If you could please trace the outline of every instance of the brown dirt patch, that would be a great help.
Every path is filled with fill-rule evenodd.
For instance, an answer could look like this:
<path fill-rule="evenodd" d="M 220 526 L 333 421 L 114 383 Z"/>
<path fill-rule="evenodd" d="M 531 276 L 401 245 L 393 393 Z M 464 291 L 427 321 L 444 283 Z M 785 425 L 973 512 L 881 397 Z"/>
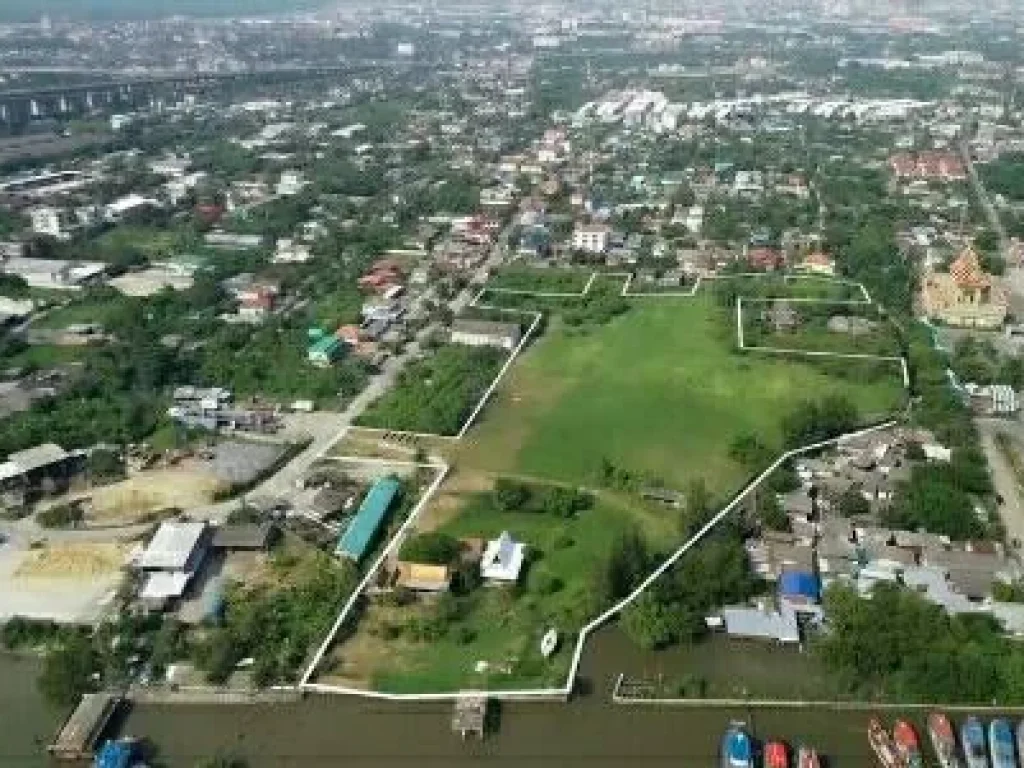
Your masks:
<path fill-rule="evenodd" d="M 128 546 L 115 543 L 75 543 L 54 545 L 30 551 L 15 572 L 15 576 L 21 578 L 65 578 L 72 579 L 102 576 L 116 573 L 123 565 L 129 550 Z"/>
<path fill-rule="evenodd" d="M 413 645 L 404 639 L 384 641 L 371 630 L 385 622 L 401 622 L 409 619 L 418 610 L 415 606 L 400 608 L 371 603 L 360 621 L 359 627 L 355 634 L 331 650 L 325 664 L 329 665 L 330 671 L 319 676 L 318 683 L 359 688 L 369 688 L 376 670 L 385 667 L 390 671 L 404 669 L 402 659 L 408 656 L 406 652 Z"/>
<path fill-rule="evenodd" d="M 88 521 L 97 524 L 131 523 L 146 519 L 158 510 L 172 508 L 188 509 L 212 503 L 215 492 L 221 487 L 221 482 L 208 471 L 183 467 L 145 471 L 118 483 L 96 489 L 92 494 Z"/>

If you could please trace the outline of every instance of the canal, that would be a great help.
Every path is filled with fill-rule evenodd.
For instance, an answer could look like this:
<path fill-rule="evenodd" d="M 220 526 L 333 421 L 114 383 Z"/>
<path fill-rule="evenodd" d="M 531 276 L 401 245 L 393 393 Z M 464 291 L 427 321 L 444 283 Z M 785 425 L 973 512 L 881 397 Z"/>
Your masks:
<path fill-rule="evenodd" d="M 501 706 L 499 730 L 484 741 L 462 741 L 450 732 L 451 707 L 447 704 L 403 705 L 333 697 L 312 697 L 299 703 L 271 705 L 142 705 L 129 712 L 121 728 L 122 733 L 150 739 L 158 748 L 158 763 L 174 767 L 192 768 L 200 759 L 221 750 L 243 755 L 254 768 L 277 766 L 353 766 L 377 768 L 450 768 L 482 763 L 498 766 L 536 766 L 540 768 L 684 767 L 711 768 L 717 765 L 718 738 L 731 718 L 748 721 L 759 738 L 784 738 L 792 744 L 810 743 L 830 758 L 829 768 L 863 768 L 871 763 L 865 736 L 867 715 L 813 711 L 735 711 L 712 709 L 625 707 L 610 702 L 610 692 L 619 671 L 634 675 L 670 673 L 675 665 L 672 653 L 654 656 L 640 653 L 614 628 L 596 635 L 583 666 L 583 693 L 569 704 L 512 703 Z M 48 710 L 35 692 L 36 663 L 0 655 L 0 767 L 13 768 L 47 765 L 42 749 L 58 725 L 61 713 Z"/>

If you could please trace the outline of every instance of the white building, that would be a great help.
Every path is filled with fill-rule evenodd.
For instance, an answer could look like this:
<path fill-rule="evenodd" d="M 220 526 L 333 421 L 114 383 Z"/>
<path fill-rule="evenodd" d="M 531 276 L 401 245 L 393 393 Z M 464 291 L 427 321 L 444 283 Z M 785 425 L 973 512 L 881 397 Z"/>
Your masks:
<path fill-rule="evenodd" d="M 299 171 L 291 170 L 283 171 L 274 191 L 279 196 L 292 196 L 298 194 L 306 185 L 302 175 Z"/>
<path fill-rule="evenodd" d="M 153 608 L 163 608 L 168 602 L 182 597 L 188 585 L 203 563 L 209 548 L 210 530 L 207 524 L 202 522 L 187 523 L 165 522 L 159 528 L 138 560 L 137 567 L 146 574 L 146 580 L 139 597 Z"/>
<path fill-rule="evenodd" d="M 611 227 L 601 224 L 585 224 L 577 226 L 573 233 L 573 249 L 590 253 L 603 253 L 607 251 L 611 234 Z"/>
<path fill-rule="evenodd" d="M 292 238 L 281 238 L 276 241 L 275 253 L 272 258 L 272 262 L 276 264 L 297 263 L 305 263 L 312 259 L 312 253 L 309 245 L 295 242 Z"/>
<path fill-rule="evenodd" d="M 45 206 L 31 209 L 28 213 L 33 233 L 44 235 L 63 240 L 68 238 L 69 234 L 63 229 L 60 210 L 49 206 Z"/>
<path fill-rule="evenodd" d="M 480 565 L 482 575 L 485 580 L 514 583 L 518 580 L 523 565 L 525 554 L 525 545 L 514 541 L 506 530 L 499 538 L 488 542 L 483 554 Z"/>
<path fill-rule="evenodd" d="M 685 216 L 683 223 L 689 233 L 695 235 L 699 236 L 702 230 L 704 217 L 704 208 L 700 205 L 694 205 L 689 208 Z"/>
<path fill-rule="evenodd" d="M 521 330 L 519 324 L 480 320 L 457 320 L 453 323 L 451 335 L 451 342 L 470 346 L 492 346 L 510 350 L 514 349 L 520 340 Z"/>

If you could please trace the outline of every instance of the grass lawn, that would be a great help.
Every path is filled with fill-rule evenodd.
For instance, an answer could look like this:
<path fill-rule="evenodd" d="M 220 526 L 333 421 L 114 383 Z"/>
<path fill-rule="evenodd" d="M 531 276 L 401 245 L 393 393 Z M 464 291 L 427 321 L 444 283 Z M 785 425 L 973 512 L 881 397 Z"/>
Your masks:
<path fill-rule="evenodd" d="M 823 276 L 776 274 L 763 274 L 754 276 L 750 275 L 727 276 L 706 281 L 702 287 L 702 291 L 719 291 L 728 290 L 745 297 L 755 297 L 778 298 L 783 297 L 825 299 L 838 301 L 855 300 L 863 300 L 863 294 L 858 285 Z"/>
<path fill-rule="evenodd" d="M 89 347 L 77 346 L 31 345 L 20 352 L 4 359 L 3 366 L 9 368 L 22 367 L 39 368 L 48 368 L 83 361 L 89 354 Z"/>
<path fill-rule="evenodd" d="M 31 323 L 35 327 L 49 329 L 61 329 L 74 324 L 97 323 L 105 325 L 111 312 L 121 307 L 119 300 L 108 298 L 97 299 L 84 296 L 76 296 L 72 301 L 64 306 L 54 309 Z"/>
<path fill-rule="evenodd" d="M 813 365 L 783 357 L 735 351 L 731 309 L 719 305 L 711 293 L 696 297 L 637 302 L 627 313 L 600 327 L 577 332 L 554 321 L 545 335 L 528 348 L 506 378 L 477 426 L 447 452 L 456 470 L 418 525 L 459 537 L 493 538 L 507 529 L 537 556 L 516 589 L 480 588 L 461 600 L 458 616 L 441 638 L 414 639 L 406 627 L 435 610 L 431 606 L 391 607 L 372 605 L 353 636 L 335 649 L 336 668 L 324 679 L 401 692 L 452 690 L 474 687 L 538 687 L 563 682 L 572 640 L 568 636 L 553 660 L 540 658 L 538 640 L 551 625 L 571 634 L 603 607 L 593 605 L 590 578 L 622 531 L 636 527 L 662 550 L 678 537 L 678 512 L 645 504 L 635 496 L 598 491 L 594 508 L 568 520 L 542 513 L 508 513 L 495 510 L 480 497 L 501 474 L 592 487 L 602 458 L 681 489 L 692 479 L 703 478 L 720 499 L 741 486 L 748 473 L 729 458 L 729 447 L 738 434 L 752 433 L 781 450 L 781 419 L 802 401 L 840 392 L 856 403 L 865 420 L 879 418 L 900 406 L 904 394 L 895 367 L 892 376 L 866 383 L 831 376 Z M 475 672 L 478 661 L 488 662 L 488 672 Z"/>
<path fill-rule="evenodd" d="M 480 422 L 456 451 L 455 463 L 492 472 L 511 472 L 571 483 L 592 484 L 602 456 L 620 467 L 646 473 L 678 489 L 700 476 L 720 495 L 736 489 L 746 474 L 728 455 L 729 444 L 742 432 L 755 433 L 771 445 L 781 446 L 780 419 L 803 400 L 837 392 L 850 397 L 867 420 L 895 410 L 903 395 L 895 367 L 891 380 L 864 385 L 832 378 L 809 364 L 778 357 L 735 353 L 729 314 L 704 293 L 693 299 L 661 300 L 637 304 L 625 315 L 587 335 L 574 335 L 555 325 L 515 365 Z"/>
<path fill-rule="evenodd" d="M 637 525 L 653 539 L 673 535 L 675 520 L 669 513 L 654 514 L 622 506 L 613 498 L 602 498 L 594 507 L 569 520 L 542 513 L 498 513 L 485 504 L 471 502 L 462 513 L 438 529 L 453 536 L 495 538 L 505 529 L 529 546 L 530 561 L 517 588 L 480 587 L 464 600 L 461 617 L 452 623 L 443 637 L 426 641 L 411 641 L 406 632 L 385 642 L 379 635 L 382 624 L 399 625 L 430 613 L 431 607 L 423 605 L 401 608 L 373 606 L 363 618 L 356 635 L 337 648 L 343 679 L 391 692 L 421 692 L 475 687 L 508 688 L 563 684 L 575 638 L 565 633 L 575 633 L 596 609 L 589 594 L 589 576 L 611 548 L 613 541 L 630 526 Z M 558 652 L 549 660 L 539 653 L 540 638 L 553 626 L 564 635 Z M 488 671 L 476 672 L 478 661 L 488 662 Z"/>
<path fill-rule="evenodd" d="M 173 230 L 144 226 L 122 225 L 105 232 L 94 241 L 94 245 L 101 256 L 117 253 L 128 248 L 137 250 L 150 259 L 165 257 L 171 254 L 182 241 L 182 235 Z"/>

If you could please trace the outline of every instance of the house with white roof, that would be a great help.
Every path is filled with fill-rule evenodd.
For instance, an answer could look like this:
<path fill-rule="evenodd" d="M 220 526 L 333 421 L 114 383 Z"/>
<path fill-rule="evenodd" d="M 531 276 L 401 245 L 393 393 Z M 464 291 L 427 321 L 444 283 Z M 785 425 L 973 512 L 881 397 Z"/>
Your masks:
<path fill-rule="evenodd" d="M 146 579 L 139 597 L 148 606 L 155 609 L 163 609 L 171 601 L 181 599 L 192 579 L 202 566 L 210 547 L 211 529 L 205 522 L 163 522 L 136 562 L 137 568 L 144 573 Z"/>
<path fill-rule="evenodd" d="M 490 540 L 487 544 L 480 562 L 481 576 L 488 581 L 514 583 L 518 580 L 524 561 L 526 548 L 524 544 L 515 542 L 506 530 L 496 539 Z"/>

